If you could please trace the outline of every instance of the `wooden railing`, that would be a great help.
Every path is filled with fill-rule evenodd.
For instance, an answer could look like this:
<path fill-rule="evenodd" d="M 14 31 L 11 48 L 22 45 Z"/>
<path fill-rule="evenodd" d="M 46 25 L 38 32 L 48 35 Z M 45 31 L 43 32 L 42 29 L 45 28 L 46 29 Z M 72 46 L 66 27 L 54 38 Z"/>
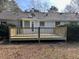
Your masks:
<path fill-rule="evenodd" d="M 17 31 L 16 27 L 14 27 L 12 28 L 11 26 L 10 31 L 10 36 L 16 36 L 17 35 Z"/>
<path fill-rule="evenodd" d="M 54 34 L 55 34 L 66 37 L 67 35 L 67 27 L 55 27 L 54 30 Z"/>
<path fill-rule="evenodd" d="M 14 28 L 10 28 L 10 38 L 38 38 L 36 39 L 43 38 L 55 38 L 60 37 L 58 38 L 65 37 L 66 37 L 66 33 L 67 31 L 66 27 L 58 27 L 54 28 L 46 27 L 42 28 L 44 27 L 40 28 L 42 27 L 34 28 L 22 28 L 12 27 Z"/>

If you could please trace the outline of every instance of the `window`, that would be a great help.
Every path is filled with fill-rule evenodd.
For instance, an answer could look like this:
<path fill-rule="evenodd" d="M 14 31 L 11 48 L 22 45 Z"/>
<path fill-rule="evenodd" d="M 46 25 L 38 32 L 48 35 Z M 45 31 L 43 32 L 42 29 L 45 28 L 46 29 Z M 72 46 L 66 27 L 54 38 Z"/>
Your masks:
<path fill-rule="evenodd" d="M 6 24 L 8 22 L 1 22 L 1 24 Z"/>
<path fill-rule="evenodd" d="M 56 24 L 56 26 L 61 24 L 59 23 L 61 22 L 56 22 L 55 26 Z"/>
<path fill-rule="evenodd" d="M 24 27 L 30 27 L 30 21 L 24 21 Z"/>
<path fill-rule="evenodd" d="M 45 26 L 45 22 L 44 21 L 40 21 L 40 26 Z"/>
<path fill-rule="evenodd" d="M 20 27 L 22 27 L 22 20 L 20 20 Z"/>

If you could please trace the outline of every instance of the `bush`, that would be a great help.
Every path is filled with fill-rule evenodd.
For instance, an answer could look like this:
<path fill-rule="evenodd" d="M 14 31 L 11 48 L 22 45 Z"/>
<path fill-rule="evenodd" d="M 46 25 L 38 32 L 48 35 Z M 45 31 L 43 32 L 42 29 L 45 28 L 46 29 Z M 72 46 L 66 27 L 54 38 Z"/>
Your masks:
<path fill-rule="evenodd" d="M 8 27 L 4 25 L 0 25 L 0 36 L 3 36 L 8 35 Z"/>
<path fill-rule="evenodd" d="M 9 27 L 15 27 L 17 26 L 13 24 L 9 24 Z"/>
<path fill-rule="evenodd" d="M 68 25 L 67 32 L 67 40 L 70 41 L 79 41 L 79 25 L 75 25 L 71 24 L 72 25 Z"/>

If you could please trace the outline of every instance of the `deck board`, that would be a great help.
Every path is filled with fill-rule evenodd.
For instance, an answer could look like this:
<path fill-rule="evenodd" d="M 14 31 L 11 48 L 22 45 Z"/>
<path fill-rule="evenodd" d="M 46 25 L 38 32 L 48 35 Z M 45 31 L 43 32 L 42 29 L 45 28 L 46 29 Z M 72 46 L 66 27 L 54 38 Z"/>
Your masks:
<path fill-rule="evenodd" d="M 15 39 L 20 40 L 38 40 L 38 34 L 20 34 L 18 35 L 9 37 L 13 40 L 17 40 Z M 57 34 L 40 34 L 40 40 L 48 40 L 46 39 L 51 40 L 66 40 L 66 37 L 55 35 Z"/>

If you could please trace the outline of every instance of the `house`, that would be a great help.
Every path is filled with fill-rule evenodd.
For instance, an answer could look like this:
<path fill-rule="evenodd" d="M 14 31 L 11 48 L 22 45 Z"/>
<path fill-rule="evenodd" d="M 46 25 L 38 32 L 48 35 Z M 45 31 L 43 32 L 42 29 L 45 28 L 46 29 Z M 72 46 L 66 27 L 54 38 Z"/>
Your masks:
<path fill-rule="evenodd" d="M 57 30 L 57 31 L 53 28 L 57 27 L 55 26 L 67 24 L 71 22 L 78 22 L 79 20 L 79 14 L 73 13 L 65 13 L 51 12 L 46 13 L 44 12 L 26 12 L 28 13 L 19 12 L 17 13 L 9 11 L 4 11 L 0 13 L 0 22 L 5 22 L 10 25 L 14 25 L 17 27 L 10 27 L 10 37 L 13 39 L 20 38 L 24 39 L 23 38 L 27 39 L 25 38 L 36 38 L 37 39 L 39 35 L 38 36 L 39 32 L 39 26 L 40 28 L 40 37 L 43 38 L 53 38 L 60 39 L 58 38 L 63 39 L 65 40 L 66 38 L 66 34 L 65 36 L 66 30 L 66 28 L 62 28 Z M 56 33 L 58 34 L 55 34 Z"/>
<path fill-rule="evenodd" d="M 79 20 L 79 14 L 73 13 L 64 13 L 52 12 L 54 13 L 48 12 L 50 13 L 39 12 L 29 13 L 31 12 L 24 13 L 22 12 L 16 13 L 9 11 L 4 11 L 0 13 L 0 19 L 3 19 L 1 20 L 0 21 L 5 21 L 9 23 L 14 24 L 17 26 L 24 27 L 32 27 L 34 24 L 34 27 L 54 27 L 59 24 L 62 24 L 70 22 L 78 22 Z M 32 25 L 32 23 L 33 23 L 33 24 Z M 22 24 L 22 25 L 21 26 L 21 24 Z"/>
<path fill-rule="evenodd" d="M 71 22 L 78 22 L 79 20 L 79 14 L 73 13 L 65 13 L 51 12 L 45 13 L 47 12 L 29 12 L 25 13 L 21 12 L 16 13 L 9 11 L 2 11 L 4 12 L 0 13 L 0 18 L 1 20 L 0 21 L 3 22 L 7 22 L 9 24 L 13 24 L 17 27 L 22 28 L 26 28 L 24 29 L 23 29 L 19 32 L 22 33 L 37 33 L 38 31 L 38 27 L 42 28 L 41 29 L 41 33 L 44 33 L 42 32 L 47 33 L 53 33 L 53 28 L 59 25 L 62 25 L 67 24 Z M 29 30 L 26 30 L 27 29 Z"/>
<path fill-rule="evenodd" d="M 71 22 L 78 22 L 79 20 L 79 14 L 73 13 L 60 13 L 56 12 L 52 13 L 43 13 L 39 12 L 35 12 L 33 13 L 32 14 L 34 14 L 29 16 L 31 17 L 28 16 L 27 18 L 21 18 L 21 23 L 23 24 L 22 27 L 33 27 L 31 26 L 38 27 L 49 27 L 47 28 L 56 27 L 58 25 L 62 25 L 67 24 Z M 28 14 L 28 13 L 25 14 L 29 15 Z M 29 13 L 30 14 L 31 14 L 31 13 Z"/>

